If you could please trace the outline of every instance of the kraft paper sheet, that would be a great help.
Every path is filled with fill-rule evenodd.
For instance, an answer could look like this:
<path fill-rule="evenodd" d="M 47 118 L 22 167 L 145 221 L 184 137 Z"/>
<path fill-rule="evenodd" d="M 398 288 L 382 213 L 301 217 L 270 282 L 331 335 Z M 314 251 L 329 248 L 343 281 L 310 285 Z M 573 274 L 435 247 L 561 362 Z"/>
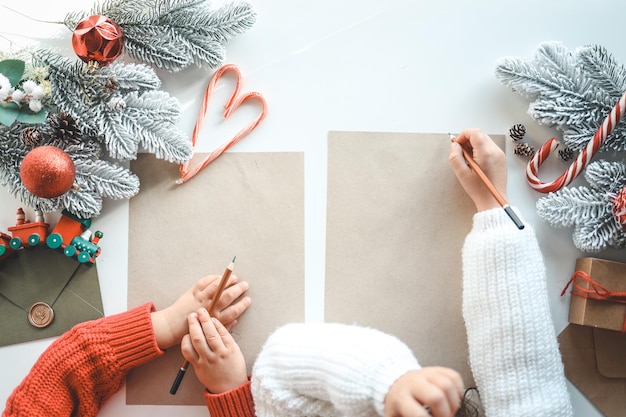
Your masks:
<path fill-rule="evenodd" d="M 626 408 L 626 366 L 624 366 L 624 358 L 626 354 L 626 335 L 620 332 L 574 324 L 568 324 L 558 337 L 559 344 L 567 378 L 593 403 L 602 414 L 608 417 L 622 417 Z"/>
<path fill-rule="evenodd" d="M 448 134 L 330 132 L 328 140 L 328 180 L 325 303 L 325 321 L 370 326 L 394 335 L 407 343 L 423 366 L 432 365 L 448 366 L 460 371 L 467 386 L 474 384 L 469 366 L 466 335 L 461 310 L 462 274 L 461 251 L 465 236 L 470 231 L 475 207 L 458 182 L 448 163 L 450 140 Z M 504 136 L 492 137 L 504 148 Z"/>
<path fill-rule="evenodd" d="M 246 357 L 249 370 L 268 335 L 277 327 L 285 323 L 304 321 L 304 178 L 303 153 L 225 153 L 187 183 L 177 186 L 174 181 L 179 178 L 178 166 L 144 154 L 131 163 L 131 170 L 141 178 L 141 192 L 130 200 L 128 302 L 129 309 L 152 300 L 159 309 L 172 303 L 201 277 L 208 274 L 222 274 L 229 262 L 236 256 L 234 274 L 250 283 L 249 295 L 254 302 L 232 331 Z M 172 396 L 168 391 L 184 359 L 178 346 L 167 351 L 164 356 L 133 371 L 127 378 L 126 404 L 174 404 L 203 405 L 202 388 L 190 366 L 177 394 Z"/>

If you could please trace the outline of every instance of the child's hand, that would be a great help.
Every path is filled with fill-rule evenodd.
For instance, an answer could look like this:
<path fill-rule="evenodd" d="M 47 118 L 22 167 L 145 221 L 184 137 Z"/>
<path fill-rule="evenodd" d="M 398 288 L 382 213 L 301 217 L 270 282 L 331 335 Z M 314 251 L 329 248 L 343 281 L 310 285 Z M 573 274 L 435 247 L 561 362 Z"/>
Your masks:
<path fill-rule="evenodd" d="M 452 417 L 459 408 L 464 391 L 462 379 L 460 375 L 452 369 L 441 367 L 426 367 L 418 370 L 408 372 L 399 378 L 390 388 L 385 398 L 385 417 Z"/>
<path fill-rule="evenodd" d="M 462 131 L 456 138 L 456 143 L 451 143 L 449 162 L 464 189 L 474 202 L 478 211 L 499 207 L 499 204 L 479 179 L 467 165 L 462 152 L 461 145 L 469 149 L 469 153 L 502 195 L 506 196 L 507 173 L 506 168 L 506 158 L 504 153 L 487 134 L 478 129 L 468 129 Z"/>
<path fill-rule="evenodd" d="M 201 308 L 208 308 L 211 300 L 218 288 L 221 277 L 217 275 L 210 275 L 201 279 L 169 307 L 152 313 L 152 320 L 158 346 L 162 349 L 166 349 L 181 343 L 183 336 L 188 333 L 188 324 L 187 319 L 189 314 Z M 233 274 L 230 278 L 225 289 L 218 300 L 215 316 L 226 325 L 227 329 L 233 327 L 237 319 L 249 306 L 251 302 L 250 297 L 241 297 L 248 289 L 247 281 L 237 282 L 237 277 Z"/>
<path fill-rule="evenodd" d="M 248 381 L 245 359 L 238 346 L 227 329 L 215 318 L 210 317 L 206 309 L 202 308 L 196 313 L 190 314 L 188 319 L 189 327 L 189 334 L 184 336 L 181 345 L 181 350 L 185 359 L 191 363 L 199 380 L 211 393 L 218 394 L 231 390 L 240 386 Z"/>

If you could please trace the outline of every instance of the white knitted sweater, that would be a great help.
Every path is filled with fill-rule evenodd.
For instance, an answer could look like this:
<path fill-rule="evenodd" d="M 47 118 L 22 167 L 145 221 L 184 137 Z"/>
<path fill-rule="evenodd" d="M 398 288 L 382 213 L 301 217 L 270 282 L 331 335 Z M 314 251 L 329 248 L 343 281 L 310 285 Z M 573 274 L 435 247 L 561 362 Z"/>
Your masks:
<path fill-rule="evenodd" d="M 524 231 L 516 229 L 501 209 L 475 214 L 473 229 L 466 239 L 463 252 L 464 285 L 463 294 L 463 313 L 467 328 L 471 366 L 487 417 L 565 417 L 573 415 L 549 309 L 542 258 L 534 233 L 528 225 Z M 373 329 L 337 324 L 290 324 L 279 329 L 269 338 L 256 360 L 252 373 L 252 392 L 258 417 L 367 417 L 384 416 L 384 398 L 389 388 L 398 377 L 412 369 L 419 369 L 419 364 L 407 346 L 396 338 Z"/>
<path fill-rule="evenodd" d="M 565 417 L 572 416 L 571 404 L 566 385 L 564 371 L 549 307 L 545 270 L 540 249 L 533 230 L 527 223 L 525 230 L 518 230 L 500 208 L 478 213 L 474 216 L 473 229 L 467 237 L 463 250 L 463 313 L 468 337 L 470 364 L 487 417 Z"/>

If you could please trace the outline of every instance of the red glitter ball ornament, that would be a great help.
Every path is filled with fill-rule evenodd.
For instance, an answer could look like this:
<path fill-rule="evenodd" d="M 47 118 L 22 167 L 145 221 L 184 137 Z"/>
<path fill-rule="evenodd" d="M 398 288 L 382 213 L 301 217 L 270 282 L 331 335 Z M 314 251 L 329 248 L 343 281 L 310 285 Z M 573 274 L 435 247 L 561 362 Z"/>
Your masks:
<path fill-rule="evenodd" d="M 26 189 L 34 195 L 44 198 L 52 198 L 57 197 L 65 193 L 72 187 L 75 177 L 75 167 L 73 162 L 69 155 L 64 151 L 54 146 L 39 146 L 30 151 L 23 159 L 20 168 L 20 177 Z"/>
<path fill-rule="evenodd" d="M 101 15 L 93 15 L 79 22 L 73 32 L 72 41 L 72 45 L 75 52 L 84 62 L 96 61 L 100 66 L 105 66 L 111 63 L 121 54 L 123 47 L 123 36 L 121 28 L 114 22 L 110 19 Z"/>

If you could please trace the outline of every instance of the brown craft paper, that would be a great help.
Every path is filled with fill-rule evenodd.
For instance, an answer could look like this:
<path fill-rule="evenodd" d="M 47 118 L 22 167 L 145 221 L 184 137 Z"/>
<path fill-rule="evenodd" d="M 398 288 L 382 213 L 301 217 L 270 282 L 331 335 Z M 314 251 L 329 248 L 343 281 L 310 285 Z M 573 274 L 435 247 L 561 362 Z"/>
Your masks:
<path fill-rule="evenodd" d="M 573 324 L 569 324 L 561 333 L 558 338 L 565 368 L 565 375 L 606 417 L 623 417 L 626 409 L 626 376 L 624 362 L 626 355 L 626 335 L 618 332 Z"/>
<path fill-rule="evenodd" d="M 102 317 L 103 311 L 97 270 L 95 265 L 86 265 L 79 263 L 76 259 L 67 257 L 61 253 L 49 248 L 45 244 L 36 247 L 20 249 L 9 256 L 0 263 L 0 346 L 41 339 L 60 335 L 78 323 Z M 33 304 L 41 301 L 51 305 L 54 312 L 54 318 L 51 324 L 44 328 L 33 327 L 28 321 L 28 311 Z"/>
<path fill-rule="evenodd" d="M 422 365 L 439 365 L 451 367 L 459 371 L 469 386 L 473 380 L 469 366 L 466 335 L 461 312 L 461 292 L 462 278 L 461 249 L 465 236 L 470 230 L 475 207 L 458 182 L 448 163 L 450 140 L 448 134 L 330 132 L 328 142 L 328 196 L 325 301 L 325 321 L 351 323 L 373 327 L 395 335 L 408 344 Z M 504 136 L 492 136 L 503 148 Z"/>
<path fill-rule="evenodd" d="M 141 178 L 141 192 L 130 200 L 128 306 L 133 307 L 152 300 L 159 309 L 168 306 L 205 274 L 221 274 L 235 255 L 234 274 L 250 283 L 251 306 L 232 331 L 245 355 L 249 370 L 266 337 L 277 327 L 288 322 L 304 321 L 304 171 L 302 153 L 226 153 L 188 182 L 182 185 L 174 184 L 179 177 L 178 166 L 144 154 L 131 163 L 131 170 Z M 201 387 L 190 366 L 176 396 L 168 393 L 183 359 L 178 346 L 169 350 L 164 357 L 136 369 L 127 378 L 126 404 L 204 404 Z"/>
<path fill-rule="evenodd" d="M 596 354 L 596 362 L 599 373 L 610 378 L 626 378 L 626 334 L 619 332 L 596 328 L 594 331 L 594 338 Z"/>
<path fill-rule="evenodd" d="M 572 294 L 568 319 L 570 323 L 589 326 L 618 331 L 623 330 L 626 317 L 626 304 L 602 300 L 594 300 Z M 626 264 L 607 260 L 588 257 L 576 259 L 576 270 L 585 272 L 597 283 L 610 291 L 619 292 L 626 292 Z M 591 289 L 588 282 L 578 281 L 584 289 Z"/>

